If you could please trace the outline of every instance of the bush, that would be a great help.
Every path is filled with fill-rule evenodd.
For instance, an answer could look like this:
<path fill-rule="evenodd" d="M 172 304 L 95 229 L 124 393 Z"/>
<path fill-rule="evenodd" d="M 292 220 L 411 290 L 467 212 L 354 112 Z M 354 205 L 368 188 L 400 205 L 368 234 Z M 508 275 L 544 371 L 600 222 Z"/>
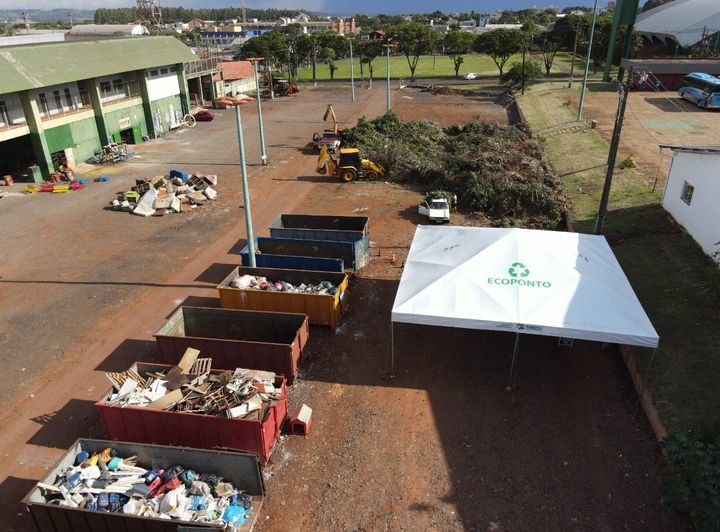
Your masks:
<path fill-rule="evenodd" d="M 677 511 L 692 516 L 699 531 L 713 531 L 720 530 L 720 445 L 716 442 L 707 442 L 700 439 L 690 431 L 681 431 L 670 434 L 663 444 L 666 465 L 667 479 L 665 502 Z"/>
<path fill-rule="evenodd" d="M 405 122 L 392 112 L 374 120 L 360 119 L 357 126 L 343 132 L 344 145 L 359 147 L 370 159 L 383 165 L 387 170 L 386 179 L 398 182 L 407 182 L 456 194 L 461 207 L 488 215 L 499 225 L 505 220 L 512 219 L 514 224 L 527 227 L 557 228 L 567 210 L 568 203 L 559 180 L 550 169 L 544 158 L 541 146 L 519 127 L 492 125 L 477 121 L 461 126 L 452 126 L 445 129 L 426 121 Z"/>
<path fill-rule="evenodd" d="M 633 159 L 629 156 L 617 163 L 617 167 L 620 169 L 635 168 L 637 165 Z"/>
<path fill-rule="evenodd" d="M 508 85 L 514 85 L 522 82 L 523 74 L 523 66 L 521 62 L 514 62 L 508 71 L 504 73 L 501 79 L 501 83 Z M 527 60 L 525 63 L 525 77 L 526 83 L 543 77 L 543 70 L 540 64 L 532 60 Z"/>

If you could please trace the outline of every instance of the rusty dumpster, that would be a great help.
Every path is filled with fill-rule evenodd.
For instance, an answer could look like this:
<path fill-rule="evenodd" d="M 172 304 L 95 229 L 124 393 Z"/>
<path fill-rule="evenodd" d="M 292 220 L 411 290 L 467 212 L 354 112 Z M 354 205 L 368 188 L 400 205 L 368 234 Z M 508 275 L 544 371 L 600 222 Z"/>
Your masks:
<path fill-rule="evenodd" d="M 343 312 L 348 306 L 348 277 L 345 273 L 266 268 L 255 268 L 242 266 L 233 270 L 218 286 L 222 308 L 299 313 L 307 314 L 310 324 L 330 326 L 333 331 L 337 328 Z M 337 287 L 335 295 L 257 290 L 250 288 L 234 288 L 229 284 L 239 275 L 264 276 L 273 281 L 280 280 L 297 285 L 304 283 L 318 283 L 327 280 Z"/>
<path fill-rule="evenodd" d="M 250 532 L 261 510 L 265 491 L 262 474 L 256 455 L 249 453 L 209 450 L 91 439 L 78 439 L 39 482 L 52 485 L 57 476 L 73 464 L 79 452 L 98 453 L 109 447 L 113 448 L 120 457 L 136 456 L 138 465 L 149 469 L 154 467 L 166 469 L 176 465 L 199 472 L 210 473 L 221 477 L 252 498 L 252 508 L 248 513 L 249 519 L 237 528 L 238 532 Z M 36 485 L 21 502 L 27 507 L 38 530 L 44 532 L 87 532 L 119 530 L 141 530 L 147 532 L 176 532 L 192 530 L 199 526 L 204 530 L 224 530 L 223 525 L 127 515 L 121 512 L 114 513 L 63 506 L 47 502 L 42 489 Z"/>
<path fill-rule="evenodd" d="M 287 415 L 288 407 L 285 377 L 277 376 L 275 385 L 281 390 L 281 399 L 274 401 L 260 420 L 223 417 L 198 413 L 179 412 L 142 407 L 116 405 L 109 402 L 111 393 L 107 393 L 96 403 L 106 435 L 110 439 L 207 449 L 222 448 L 251 452 L 257 455 L 260 462 L 266 464 L 280 435 L 282 426 Z M 167 371 L 173 366 L 139 362 L 130 367 L 141 376 L 145 376 L 148 372 Z M 218 374 L 223 370 L 212 370 L 210 374 Z"/>
<path fill-rule="evenodd" d="M 193 307 L 179 307 L 155 335 L 161 361 L 166 364 L 177 364 L 188 347 L 198 349 L 204 357 L 212 357 L 214 369 L 234 369 L 238 367 L 271 371 L 285 376 L 291 385 L 297 376 L 303 352 L 309 339 L 309 329 L 307 315 L 301 314 Z"/>

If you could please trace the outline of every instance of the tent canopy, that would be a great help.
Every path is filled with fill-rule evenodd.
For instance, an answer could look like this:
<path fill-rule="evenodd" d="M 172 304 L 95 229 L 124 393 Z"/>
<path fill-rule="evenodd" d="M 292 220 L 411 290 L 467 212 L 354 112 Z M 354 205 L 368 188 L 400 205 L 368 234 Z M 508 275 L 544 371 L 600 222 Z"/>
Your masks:
<path fill-rule="evenodd" d="M 507 331 L 651 347 L 657 347 L 659 338 L 604 237 L 593 235 L 551 231 L 440 226 L 418 226 L 413 240 L 392 309 L 392 322 L 399 322 L 473 329 Z"/>

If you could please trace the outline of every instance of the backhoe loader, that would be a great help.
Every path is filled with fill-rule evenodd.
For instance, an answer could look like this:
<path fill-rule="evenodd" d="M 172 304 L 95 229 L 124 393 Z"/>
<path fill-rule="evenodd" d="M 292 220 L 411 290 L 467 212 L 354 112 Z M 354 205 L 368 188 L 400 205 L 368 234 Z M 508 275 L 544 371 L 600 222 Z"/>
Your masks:
<path fill-rule="evenodd" d="M 337 160 L 332 157 L 326 146 L 322 146 L 316 168 L 316 172 L 322 175 L 328 174 L 336 176 L 346 182 L 350 182 L 358 178 L 364 178 L 370 180 L 376 180 L 380 176 L 385 176 L 385 169 L 380 165 L 366 159 L 362 159 L 358 148 L 342 148 L 338 151 L 339 157 Z"/>

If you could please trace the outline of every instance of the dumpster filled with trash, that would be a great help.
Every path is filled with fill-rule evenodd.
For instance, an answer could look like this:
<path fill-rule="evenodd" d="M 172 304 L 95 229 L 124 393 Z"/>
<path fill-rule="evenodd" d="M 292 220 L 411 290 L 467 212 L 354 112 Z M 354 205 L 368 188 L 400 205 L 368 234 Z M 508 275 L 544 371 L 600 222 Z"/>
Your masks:
<path fill-rule="evenodd" d="M 348 295 L 348 277 L 345 273 L 269 268 L 255 268 L 241 266 L 233 270 L 218 286 L 222 308 L 298 313 L 307 314 L 310 324 L 330 326 L 334 331 L 338 325 L 342 314 L 349 304 Z"/>
<path fill-rule="evenodd" d="M 195 528 L 246 531 L 251 531 L 263 504 L 264 485 L 257 457 L 253 454 L 89 439 L 78 439 L 23 500 L 29 511 L 38 530 L 64 532 L 112 530 L 181 531 Z"/>
<path fill-rule="evenodd" d="M 267 463 L 280 435 L 282 426 L 287 416 L 288 404 L 285 378 L 269 372 L 239 368 L 232 370 L 210 370 L 211 358 L 197 358 L 191 369 L 186 372 L 182 367 L 148 363 L 136 363 L 124 372 L 106 374 L 113 388 L 96 403 L 107 437 L 113 439 L 210 449 L 215 448 L 227 448 L 255 453 L 263 464 Z"/>

